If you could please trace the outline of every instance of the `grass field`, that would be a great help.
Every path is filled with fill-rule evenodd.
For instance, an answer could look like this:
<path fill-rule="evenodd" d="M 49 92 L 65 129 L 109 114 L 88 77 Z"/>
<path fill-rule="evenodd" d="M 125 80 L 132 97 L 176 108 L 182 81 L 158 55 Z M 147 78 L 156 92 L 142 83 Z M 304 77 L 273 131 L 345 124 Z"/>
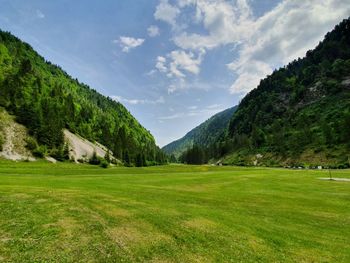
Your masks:
<path fill-rule="evenodd" d="M 198 166 L 171 166 L 140 168 L 115 168 L 105 169 L 84 165 L 35 163 L 17 163 L 0 161 L 0 262 L 283 262 L 350 262 L 350 182 L 336 182 L 317 180 L 328 175 L 328 171 L 287 170 L 277 169 Z M 350 171 L 332 171 L 335 177 L 350 178 Z"/>

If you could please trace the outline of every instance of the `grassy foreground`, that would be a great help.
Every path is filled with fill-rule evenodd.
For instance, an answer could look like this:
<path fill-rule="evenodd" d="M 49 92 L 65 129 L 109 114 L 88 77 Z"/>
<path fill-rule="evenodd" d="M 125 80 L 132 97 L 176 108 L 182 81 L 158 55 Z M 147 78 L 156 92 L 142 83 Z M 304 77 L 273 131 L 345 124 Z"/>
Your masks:
<path fill-rule="evenodd" d="M 0 161 L 0 262 L 176 262 L 350 262 L 350 182 L 331 182 L 316 179 L 328 175 L 328 171 L 296 171 L 277 169 L 197 166 L 170 166 L 143 168 L 118 168 L 104 169 L 83 165 L 35 163 L 17 163 Z M 333 171 L 335 177 L 350 178 L 350 171 Z"/>

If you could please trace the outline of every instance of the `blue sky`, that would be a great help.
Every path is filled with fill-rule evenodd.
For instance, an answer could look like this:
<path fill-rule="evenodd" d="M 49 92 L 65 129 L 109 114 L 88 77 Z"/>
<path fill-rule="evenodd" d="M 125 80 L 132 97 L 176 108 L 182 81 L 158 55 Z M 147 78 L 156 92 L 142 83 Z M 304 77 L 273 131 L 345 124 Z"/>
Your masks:
<path fill-rule="evenodd" d="M 141 123 L 147 129 L 155 136 L 158 145 L 162 146 L 180 137 L 215 113 L 238 104 L 241 98 L 258 84 L 260 79 L 271 73 L 275 69 L 289 62 L 295 58 L 303 56 L 307 50 L 312 48 L 339 22 L 350 15 L 350 3 L 346 0 L 326 0 L 322 1 L 310 0 L 226 0 L 92 0 L 57 0 L 53 1 L 41 0 L 0 0 L 0 28 L 10 32 L 32 45 L 36 50 L 48 60 L 59 65 L 72 76 L 89 85 L 103 94 L 122 102 Z"/>

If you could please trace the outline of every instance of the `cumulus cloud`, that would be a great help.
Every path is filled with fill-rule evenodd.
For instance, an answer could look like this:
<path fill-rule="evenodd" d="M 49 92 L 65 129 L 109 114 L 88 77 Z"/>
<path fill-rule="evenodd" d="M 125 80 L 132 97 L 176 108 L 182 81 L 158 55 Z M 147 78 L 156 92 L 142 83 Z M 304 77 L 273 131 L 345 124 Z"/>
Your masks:
<path fill-rule="evenodd" d="M 325 34 L 344 18 L 350 16 L 350 5 L 347 0 L 326 0 L 322 1 L 308 0 L 299 1 L 291 0 L 283 0 L 274 8 L 260 17 L 255 17 L 248 0 L 237 0 L 233 1 L 219 0 L 177 0 L 177 5 L 173 5 L 173 14 L 167 22 L 178 28 L 182 18 L 188 23 L 192 23 L 203 27 L 205 33 L 195 33 L 185 28 L 174 32 L 173 40 L 179 49 L 175 54 L 168 55 L 170 61 L 167 67 L 168 75 L 183 78 L 186 71 L 198 75 L 203 56 L 196 60 L 193 54 L 204 53 L 222 46 L 230 45 L 233 51 L 232 56 L 237 58 L 226 66 L 231 70 L 236 79 L 230 88 L 230 92 L 244 94 L 257 86 L 260 80 L 272 72 L 274 68 L 285 64 L 296 58 L 304 56 L 306 51 L 315 47 Z M 170 5 L 168 1 L 162 0 L 158 7 Z M 190 63 L 181 63 L 177 61 L 186 61 Z"/>
<path fill-rule="evenodd" d="M 186 52 L 183 50 L 175 50 L 167 54 L 166 58 L 158 55 L 155 67 L 161 72 L 166 74 L 167 77 L 172 78 L 178 78 L 183 79 L 186 77 L 186 73 L 190 73 L 194 75 L 198 75 L 200 71 L 200 65 L 202 61 L 205 51 L 201 49 L 197 55 L 192 52 Z"/>
<path fill-rule="evenodd" d="M 245 38 L 249 38 L 252 30 L 245 30 L 252 26 L 252 20 L 251 22 L 252 13 L 246 0 L 237 0 L 235 6 L 232 2 L 220 0 L 216 1 L 209 0 L 195 1 L 185 1 L 187 0 L 178 2 L 180 6 L 191 6 L 196 9 L 195 22 L 200 22 L 208 33 L 204 34 L 191 33 L 183 32 L 175 37 L 174 40 L 175 44 L 184 49 L 195 49 L 202 48 L 211 49 L 223 45 L 240 42 Z"/>
<path fill-rule="evenodd" d="M 154 25 L 152 25 L 148 27 L 147 31 L 149 36 L 151 37 L 155 37 L 159 35 L 160 35 L 160 31 L 158 27 Z"/>
<path fill-rule="evenodd" d="M 130 50 L 142 45 L 144 43 L 145 39 L 140 38 L 136 38 L 130 37 L 122 36 L 118 39 L 120 40 L 116 40 L 112 41 L 115 43 L 119 43 L 120 47 L 121 47 L 123 52 L 128 53 Z"/>
<path fill-rule="evenodd" d="M 162 56 L 158 56 L 157 59 L 155 68 L 156 67 L 160 72 L 165 73 L 168 71 L 168 70 L 166 66 L 166 58 Z"/>
<path fill-rule="evenodd" d="M 112 96 L 111 98 L 121 103 L 132 104 L 130 105 L 147 104 L 153 105 L 158 104 L 164 104 L 165 102 L 165 100 L 163 96 L 161 96 L 157 99 L 156 100 L 138 99 L 127 99 L 120 96 Z"/>
<path fill-rule="evenodd" d="M 168 0 L 160 0 L 160 2 L 156 8 L 154 15 L 155 19 L 163 21 L 173 26 L 177 25 L 176 24 L 176 19 L 177 17 L 180 13 L 180 9 L 177 7 L 170 4 L 169 4 Z"/>

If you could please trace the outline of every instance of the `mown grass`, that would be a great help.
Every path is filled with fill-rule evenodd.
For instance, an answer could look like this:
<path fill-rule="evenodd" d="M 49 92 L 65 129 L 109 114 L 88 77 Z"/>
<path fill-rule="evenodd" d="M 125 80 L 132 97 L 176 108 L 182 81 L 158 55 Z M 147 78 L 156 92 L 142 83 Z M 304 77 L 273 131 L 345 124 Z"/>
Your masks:
<path fill-rule="evenodd" d="M 287 170 L 279 169 L 199 166 L 171 166 L 140 168 L 116 168 L 104 169 L 86 165 L 35 163 L 19 163 L 0 161 L 0 262 L 7 262 L 350 262 L 350 183 L 325 181 L 316 178 L 328 176 L 328 171 Z M 350 178 L 350 171 L 333 171 L 333 176 Z"/>

